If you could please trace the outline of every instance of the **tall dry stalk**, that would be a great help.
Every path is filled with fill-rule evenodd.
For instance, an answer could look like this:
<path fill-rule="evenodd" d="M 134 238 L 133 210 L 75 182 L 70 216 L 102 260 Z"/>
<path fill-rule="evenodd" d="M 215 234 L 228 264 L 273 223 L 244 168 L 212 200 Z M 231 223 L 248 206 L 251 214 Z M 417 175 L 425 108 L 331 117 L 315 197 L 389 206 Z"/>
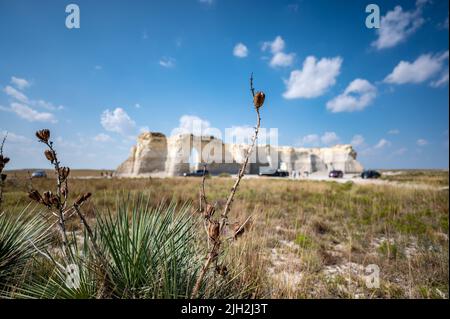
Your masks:
<path fill-rule="evenodd" d="M 57 219 L 62 242 L 62 252 L 65 257 L 69 257 L 71 253 L 68 246 L 69 245 L 68 240 L 66 226 L 66 220 L 75 213 L 79 216 L 83 224 L 92 238 L 93 239 L 89 226 L 86 220 L 78 208 L 91 196 L 91 193 L 86 193 L 79 196 L 72 205 L 68 206 L 68 200 L 69 190 L 68 179 L 70 172 L 70 167 L 62 167 L 57 155 L 56 151 L 50 138 L 50 132 L 47 128 L 36 132 L 36 136 L 40 142 L 47 146 L 47 148 L 44 152 L 45 157 L 48 159 L 53 166 L 56 177 L 56 192 L 46 191 L 41 195 L 38 190 L 32 188 L 29 192 L 29 197 L 37 202 L 42 204 L 48 208 Z"/>
<path fill-rule="evenodd" d="M 212 246 L 207 254 L 206 259 L 196 281 L 190 298 L 197 298 L 201 285 L 206 274 L 212 263 L 217 260 L 220 252 L 220 248 L 222 243 L 221 236 L 224 232 L 224 230 L 228 223 L 228 217 L 236 192 L 245 173 L 246 168 L 257 139 L 260 127 L 261 120 L 259 108 L 264 104 L 265 96 L 263 92 L 255 92 L 253 85 L 253 74 L 251 74 L 250 81 L 250 89 L 253 99 L 255 110 L 257 116 L 255 130 L 244 160 L 240 168 L 235 182 L 228 197 L 222 213 L 219 222 L 212 219 L 216 207 L 207 203 L 205 191 L 205 183 L 206 163 L 204 167 L 204 172 L 202 180 L 202 184 L 200 200 L 200 210 L 203 214 L 207 225 L 206 230 L 208 238 L 208 243 L 212 241 Z M 234 237 L 242 233 L 245 224 L 249 221 L 250 217 L 242 224 L 237 226 L 234 230 Z M 226 272 L 226 268 L 222 267 L 215 267 L 220 272 Z M 202 210 L 202 202 L 206 203 Z"/>
<path fill-rule="evenodd" d="M 9 158 L 3 155 L 3 150 L 5 142 L 7 137 L 7 132 L 4 137 L 0 146 L 0 214 L 3 200 L 3 190 L 5 182 L 7 175 L 3 174 L 3 170 L 6 165 L 10 160 Z"/>

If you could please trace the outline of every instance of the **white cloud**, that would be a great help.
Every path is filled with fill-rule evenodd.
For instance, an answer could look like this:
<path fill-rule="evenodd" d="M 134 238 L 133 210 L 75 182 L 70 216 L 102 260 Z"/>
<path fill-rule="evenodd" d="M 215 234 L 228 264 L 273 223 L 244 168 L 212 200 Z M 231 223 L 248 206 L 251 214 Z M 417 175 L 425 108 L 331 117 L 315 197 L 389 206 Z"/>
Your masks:
<path fill-rule="evenodd" d="M 340 140 L 339 136 L 334 132 L 324 132 L 321 137 L 317 134 L 310 134 L 303 137 L 299 142 L 300 146 L 304 146 L 304 147 L 308 146 L 313 147 L 318 147 L 322 145 L 327 146 L 334 145 L 332 144 L 337 144 L 341 141 Z"/>
<path fill-rule="evenodd" d="M 336 78 L 339 74 L 342 63 L 342 57 L 326 58 L 322 58 L 321 60 L 317 61 L 316 57 L 312 56 L 308 56 L 303 63 L 303 69 L 299 70 L 295 70 L 291 72 L 289 80 L 285 81 L 286 86 L 286 90 L 283 94 L 283 97 L 287 99 L 304 98 L 312 98 L 317 97 L 325 93 L 329 87 L 333 86 L 336 82 Z"/>
<path fill-rule="evenodd" d="M 30 83 L 26 79 L 20 78 L 13 76 L 11 78 L 11 83 L 19 89 L 22 90 L 30 86 Z"/>
<path fill-rule="evenodd" d="M 447 66 L 446 72 L 445 70 L 443 74 L 442 74 L 440 78 L 431 82 L 430 85 L 435 88 L 440 87 L 442 87 L 448 84 L 449 82 L 449 71 Z"/>
<path fill-rule="evenodd" d="M 424 146 L 428 144 L 428 141 L 424 139 L 418 139 L 416 143 L 417 143 L 418 146 Z"/>
<path fill-rule="evenodd" d="M 150 128 L 147 126 L 142 126 L 144 127 L 140 127 L 139 130 L 140 133 L 149 132 L 150 132 Z"/>
<path fill-rule="evenodd" d="M 327 109 L 335 113 L 338 112 L 350 112 L 363 110 L 365 108 L 374 100 L 377 94 L 377 90 L 371 83 L 364 79 L 354 79 L 348 86 L 343 93 L 337 96 L 331 100 L 327 103 Z"/>
<path fill-rule="evenodd" d="M 208 5 L 212 5 L 214 2 L 214 0 L 199 0 L 200 3 Z"/>
<path fill-rule="evenodd" d="M 56 123 L 57 121 L 53 114 L 51 113 L 43 112 L 39 112 L 35 110 L 24 104 L 13 102 L 15 103 L 11 103 L 11 108 L 10 110 L 18 115 L 18 116 L 31 122 L 35 122 L 36 121 L 41 122 L 45 122 Z"/>
<path fill-rule="evenodd" d="M 282 52 L 279 52 L 275 53 L 270 61 L 270 66 L 275 67 L 284 67 L 291 66 L 293 63 L 295 58 L 295 54 L 293 53 L 285 54 L 287 53 Z"/>
<path fill-rule="evenodd" d="M 32 105 L 37 106 L 44 108 L 48 110 L 61 110 L 65 108 L 61 105 L 56 106 L 54 105 L 50 102 L 42 100 L 40 100 L 34 101 L 34 100 L 30 102 Z"/>
<path fill-rule="evenodd" d="M 261 48 L 263 52 L 269 50 L 272 54 L 269 65 L 274 68 L 279 67 L 285 67 L 290 66 L 293 64 L 295 57 L 295 53 L 287 53 L 283 52 L 285 46 L 285 42 L 281 36 L 277 36 L 273 41 L 267 41 L 263 43 Z"/>
<path fill-rule="evenodd" d="M 284 50 L 285 46 L 285 42 L 282 38 L 281 36 L 277 36 L 274 40 L 275 41 L 267 41 L 263 43 L 262 48 L 263 51 L 270 49 L 271 53 L 274 54 L 283 50 Z"/>
<path fill-rule="evenodd" d="M 300 145 L 305 146 L 316 146 L 316 147 L 320 145 L 320 136 L 316 134 L 310 134 L 303 137 L 300 142 Z"/>
<path fill-rule="evenodd" d="M 439 55 L 424 54 L 420 56 L 413 62 L 401 61 L 394 69 L 383 81 L 387 83 L 397 84 L 416 83 L 420 83 L 428 80 L 439 73 L 443 68 L 445 63 L 449 56 L 449 51 L 447 51 Z"/>
<path fill-rule="evenodd" d="M 404 41 L 420 27 L 422 26 L 425 21 L 422 15 L 422 11 L 423 5 L 428 1 L 416 1 L 416 9 L 409 11 L 404 11 L 401 6 L 397 6 L 392 10 L 387 12 L 385 16 L 381 17 L 380 28 L 376 31 L 378 36 L 377 40 L 372 43 L 372 45 L 379 50 L 393 47 Z"/>
<path fill-rule="evenodd" d="M 326 145 L 329 145 L 336 144 L 339 142 L 339 138 L 335 132 L 326 132 L 322 135 L 321 140 L 321 142 Z"/>
<path fill-rule="evenodd" d="M 29 143 L 33 141 L 31 139 L 21 135 L 15 134 L 15 133 L 3 130 L 0 135 L 2 139 L 7 133 L 7 144 L 12 143 L 17 144 L 21 143 L 19 144 Z"/>
<path fill-rule="evenodd" d="M 351 141 L 351 145 L 355 147 L 358 147 L 364 145 L 365 140 L 363 136 L 359 134 L 355 135 L 354 135 Z"/>
<path fill-rule="evenodd" d="M 237 43 L 234 48 L 233 51 L 233 55 L 240 58 L 243 58 L 248 56 L 248 48 L 242 43 Z"/>
<path fill-rule="evenodd" d="M 97 135 L 93 138 L 94 141 L 99 142 L 108 142 L 112 141 L 112 138 L 108 135 L 104 133 L 101 133 Z"/>
<path fill-rule="evenodd" d="M 163 67 L 167 68 L 171 68 L 175 67 L 175 62 L 177 61 L 173 58 L 169 57 L 162 57 L 159 62 L 159 64 Z"/>
<path fill-rule="evenodd" d="M 182 115 L 179 120 L 179 127 L 172 130 L 171 135 L 184 134 L 193 134 L 197 136 L 207 136 L 211 135 L 215 136 L 220 135 L 220 131 L 216 129 L 212 128 L 210 122 L 199 117 L 194 115 Z"/>
<path fill-rule="evenodd" d="M 391 142 L 385 139 L 380 139 L 378 143 L 374 146 L 375 149 L 379 149 L 390 146 L 391 144 Z"/>
<path fill-rule="evenodd" d="M 101 124 L 107 131 L 114 132 L 124 135 L 130 135 L 134 133 L 136 127 L 136 123 L 130 117 L 123 109 L 119 107 L 112 111 L 108 109 L 103 112 L 101 116 Z"/>
<path fill-rule="evenodd" d="M 137 109 L 141 108 L 141 105 L 138 103 L 136 103 L 135 106 L 135 108 L 139 108 Z"/>
<path fill-rule="evenodd" d="M 398 135 L 400 132 L 400 130 L 396 129 L 392 129 L 387 132 L 387 133 L 391 135 Z"/>
<path fill-rule="evenodd" d="M 49 110 L 59 110 L 63 109 L 63 105 L 55 106 L 50 102 L 41 99 L 39 100 L 34 100 L 30 99 L 21 91 L 9 85 L 7 85 L 3 90 L 5 94 L 12 98 L 14 101 L 10 105 L 10 107 L 0 107 L 1 111 L 13 112 L 20 117 L 29 121 L 35 121 L 55 123 L 57 122 L 54 114 L 46 112 L 40 112 L 32 108 L 35 107 L 43 108 Z M 11 78 L 11 83 L 19 89 L 23 89 L 31 85 L 26 79 L 24 79 L 13 76 Z"/>
<path fill-rule="evenodd" d="M 225 131 L 224 141 L 227 143 L 246 144 L 250 144 L 255 132 L 255 128 L 247 125 L 242 126 L 232 126 L 231 128 L 227 128 Z M 261 128 L 258 135 L 257 142 L 260 145 L 278 145 L 278 130 L 269 129 Z"/>
<path fill-rule="evenodd" d="M 4 88 L 4 92 L 9 96 L 23 103 L 27 104 L 29 101 L 26 95 L 9 85 Z"/>
<path fill-rule="evenodd" d="M 100 65 L 95 65 L 94 69 L 97 70 L 102 70 L 103 67 Z"/>
<path fill-rule="evenodd" d="M 408 150 L 407 148 L 403 147 L 393 152 L 393 156 L 394 155 L 400 156 L 405 154 Z"/>
<path fill-rule="evenodd" d="M 44 108 L 48 110 L 60 110 L 64 108 L 62 105 L 56 106 L 52 104 L 53 103 L 41 99 L 39 100 L 31 100 L 23 93 L 10 86 L 6 86 L 3 91 L 9 96 L 21 103 L 33 106 Z"/>

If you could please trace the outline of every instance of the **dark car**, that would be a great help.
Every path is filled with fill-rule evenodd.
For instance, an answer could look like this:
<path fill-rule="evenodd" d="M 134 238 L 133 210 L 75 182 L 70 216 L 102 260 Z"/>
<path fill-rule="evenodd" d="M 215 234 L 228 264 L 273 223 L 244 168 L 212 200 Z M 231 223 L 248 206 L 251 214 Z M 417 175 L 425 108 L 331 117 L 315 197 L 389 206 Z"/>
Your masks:
<path fill-rule="evenodd" d="M 39 171 L 34 171 L 31 176 L 33 178 L 46 178 L 47 176 L 46 172 L 42 170 L 37 170 Z"/>
<path fill-rule="evenodd" d="M 374 170 L 366 170 L 361 173 L 361 178 L 366 179 L 370 179 L 374 178 L 375 179 L 381 177 L 381 174 L 378 172 Z"/>
<path fill-rule="evenodd" d="M 329 178 L 343 178 L 344 174 L 343 171 L 339 170 L 333 170 L 329 172 Z"/>
<path fill-rule="evenodd" d="M 209 175 L 209 174 L 208 170 L 198 169 L 200 170 L 195 170 L 194 172 L 186 173 L 185 173 L 182 175 L 186 177 L 190 176 L 197 177 L 202 177 L 204 175 Z"/>
<path fill-rule="evenodd" d="M 289 176 L 289 172 L 283 170 L 277 169 L 267 168 L 262 167 L 260 170 L 259 175 L 262 176 L 282 177 L 287 177 Z"/>

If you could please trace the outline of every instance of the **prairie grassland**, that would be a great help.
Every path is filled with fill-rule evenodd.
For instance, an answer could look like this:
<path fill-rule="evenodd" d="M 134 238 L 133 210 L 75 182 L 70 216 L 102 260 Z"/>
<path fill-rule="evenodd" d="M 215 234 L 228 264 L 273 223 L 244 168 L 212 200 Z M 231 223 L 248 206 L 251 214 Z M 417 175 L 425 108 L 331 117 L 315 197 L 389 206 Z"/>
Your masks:
<path fill-rule="evenodd" d="M 383 180 L 406 183 L 414 183 L 431 185 L 436 186 L 449 186 L 449 175 L 448 171 L 444 170 L 400 170 L 398 171 L 394 171 L 394 174 L 388 175 L 385 174 L 381 176 Z"/>
<path fill-rule="evenodd" d="M 251 287 L 248 297 L 264 298 L 449 298 L 448 189 L 418 189 L 384 185 L 360 185 L 345 183 L 260 179 L 244 179 L 236 195 L 229 222 L 242 221 L 251 214 L 252 218 L 243 235 L 226 251 L 225 262 L 229 269 L 234 270 L 242 287 Z M 162 179 L 152 178 L 128 179 L 83 179 L 71 178 L 70 183 L 70 193 L 73 198 L 87 191 L 94 193 L 88 204 L 84 207 L 90 220 L 95 223 L 95 212 L 113 207 L 117 197 L 123 194 L 135 195 L 141 192 L 149 197 L 151 207 L 172 200 L 178 203 L 191 202 L 195 208 L 199 201 L 200 178 L 179 178 Z M 5 187 L 4 210 L 7 211 L 30 204 L 26 193 L 30 182 L 24 177 L 10 175 Z M 224 177 L 207 178 L 207 195 L 209 202 L 216 202 L 221 208 L 234 180 Z M 367 288 L 365 280 L 365 266 L 376 264 L 380 271 L 380 288 Z M 33 186 L 38 189 L 52 189 L 55 181 L 50 178 L 33 180 Z M 77 231 L 81 224 L 75 219 L 68 223 L 69 229 Z M 448 187 L 448 171 L 438 178 L 432 177 L 433 181 L 446 178 Z M 442 186 L 444 182 L 439 181 L 435 184 Z"/>

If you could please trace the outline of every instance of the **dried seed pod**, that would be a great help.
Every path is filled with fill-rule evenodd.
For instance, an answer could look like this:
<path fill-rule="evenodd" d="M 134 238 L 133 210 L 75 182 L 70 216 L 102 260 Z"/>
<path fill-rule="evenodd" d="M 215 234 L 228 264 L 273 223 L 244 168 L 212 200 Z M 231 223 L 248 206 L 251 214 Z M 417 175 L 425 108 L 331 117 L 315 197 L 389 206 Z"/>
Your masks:
<path fill-rule="evenodd" d="M 254 101 L 254 106 L 258 109 L 262 106 L 263 106 L 265 98 L 265 94 L 262 92 L 257 92 L 254 97 L 253 103 Z"/>
<path fill-rule="evenodd" d="M 4 163 L 2 164 L 6 164 L 11 160 L 7 157 L 4 157 L 0 155 L 0 162 Z"/>
<path fill-rule="evenodd" d="M 216 241 L 219 237 L 219 230 L 220 226 L 218 222 L 214 221 L 209 221 L 208 230 L 208 234 L 211 240 Z"/>
<path fill-rule="evenodd" d="M 218 274 L 225 277 L 228 273 L 228 270 L 226 266 L 224 265 L 217 265 L 215 269 Z"/>
<path fill-rule="evenodd" d="M 46 158 L 52 163 L 55 161 L 54 153 L 50 150 L 45 150 L 45 152 L 44 153 Z"/>
<path fill-rule="evenodd" d="M 213 205 L 209 204 L 207 204 L 207 205 L 203 212 L 204 218 L 208 219 L 213 216 L 215 211 L 215 207 Z"/>
<path fill-rule="evenodd" d="M 60 205 L 60 201 L 59 199 L 56 195 L 52 195 L 50 199 L 50 203 L 53 205 L 55 205 L 58 209 Z"/>
<path fill-rule="evenodd" d="M 84 201 L 85 201 L 90 198 L 92 194 L 89 192 L 88 192 L 84 194 L 83 197 Z"/>
<path fill-rule="evenodd" d="M 59 173 L 61 177 L 62 180 L 68 179 L 66 178 L 68 177 L 70 172 L 70 168 L 68 167 L 63 167 L 59 169 Z"/>
<path fill-rule="evenodd" d="M 49 207 L 53 206 L 52 205 L 52 201 L 51 200 L 53 196 L 51 191 L 47 191 L 43 193 L 42 200 L 43 204 Z"/>
<path fill-rule="evenodd" d="M 92 194 L 89 192 L 86 193 L 78 196 L 74 203 L 74 205 L 77 205 L 78 206 L 85 202 L 89 197 L 91 197 Z"/>
<path fill-rule="evenodd" d="M 40 194 L 37 190 L 31 190 L 28 194 L 29 198 L 31 198 L 33 200 L 37 202 L 42 202 L 42 198 Z"/>
<path fill-rule="evenodd" d="M 41 142 L 43 142 L 47 143 L 50 137 L 50 131 L 47 129 L 43 129 L 36 132 L 36 135 Z"/>
<path fill-rule="evenodd" d="M 241 236 L 244 232 L 245 231 L 245 227 L 241 227 L 241 224 L 237 222 L 233 224 L 234 238 L 235 239 L 236 239 Z"/>
<path fill-rule="evenodd" d="M 79 195 L 76 199 L 74 203 L 74 205 L 77 205 L 78 206 L 82 204 L 84 200 L 83 199 L 83 195 Z"/>
<path fill-rule="evenodd" d="M 6 180 L 7 176 L 6 174 L 1 174 L 1 181 L 4 182 Z"/>

